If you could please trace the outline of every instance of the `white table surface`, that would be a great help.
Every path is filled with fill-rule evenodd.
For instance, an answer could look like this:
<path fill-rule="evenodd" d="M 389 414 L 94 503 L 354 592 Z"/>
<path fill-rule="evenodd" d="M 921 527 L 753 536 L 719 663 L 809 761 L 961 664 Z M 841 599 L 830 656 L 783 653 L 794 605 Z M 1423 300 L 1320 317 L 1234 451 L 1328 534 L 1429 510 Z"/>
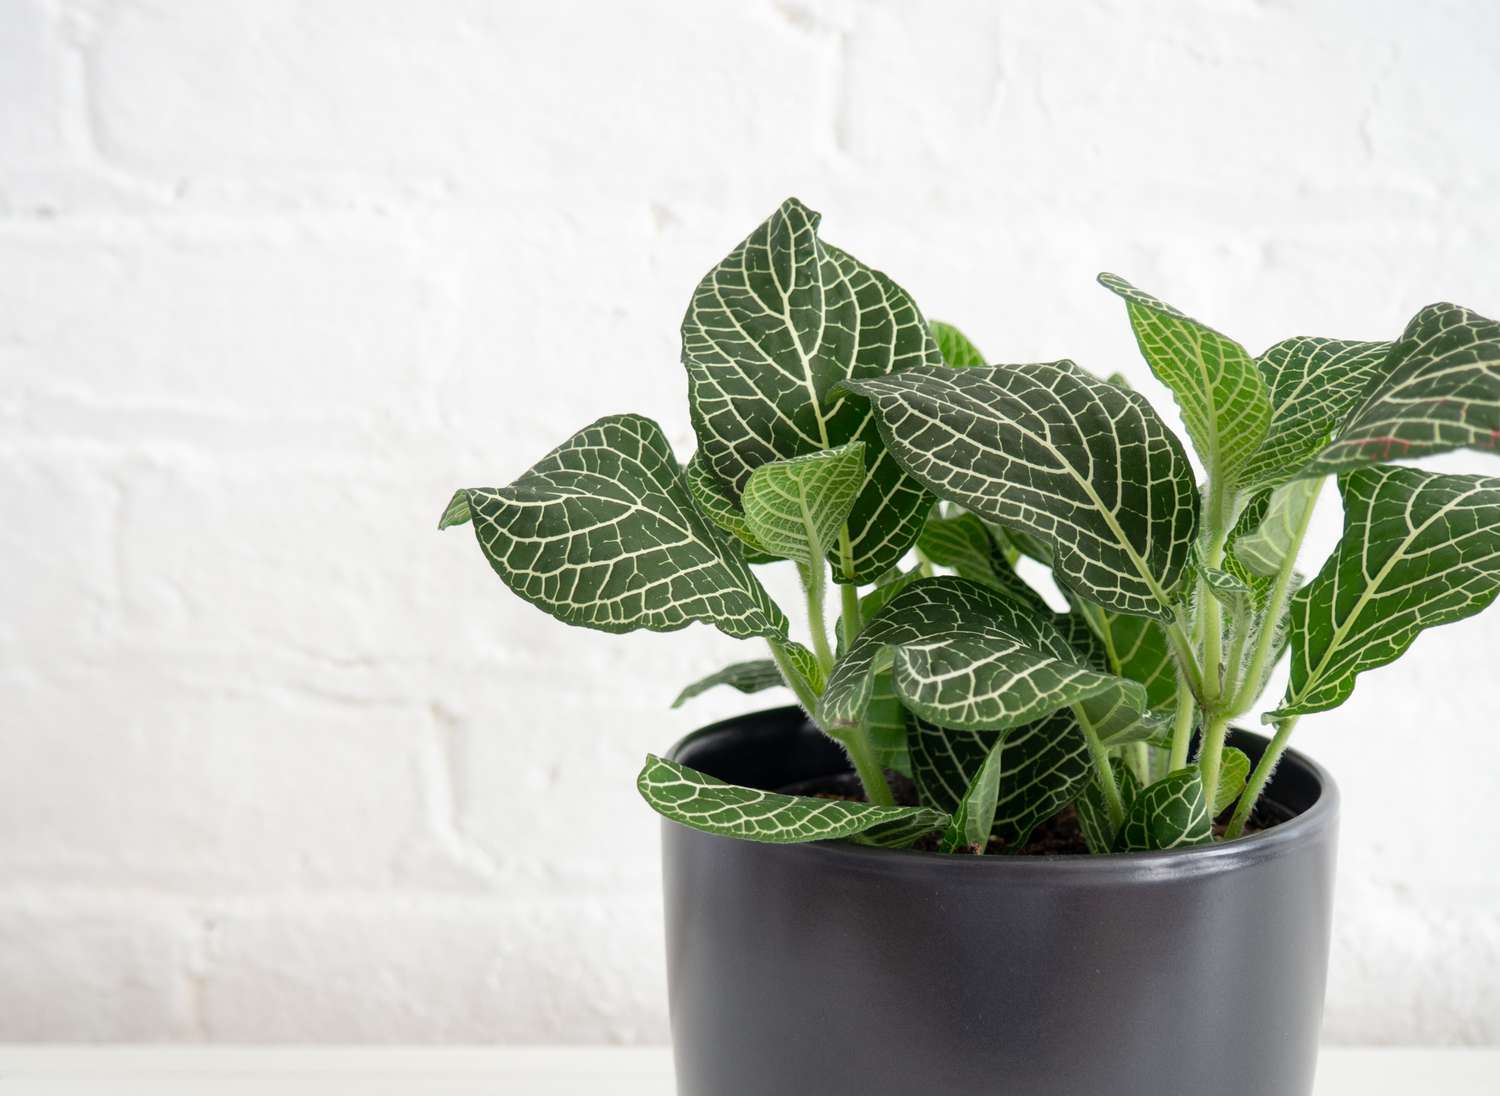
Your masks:
<path fill-rule="evenodd" d="M 0 1045 L 0 1093 L 4 1096 L 244 1096 L 275 1093 L 279 1096 L 499 1096 L 576 1096 L 605 1091 L 611 1096 L 672 1096 L 670 1052 L 661 1048 L 301 1047 L 33 1047 Z M 1365 1049 L 1329 1048 L 1321 1055 L 1317 1096 L 1500 1096 L 1500 1049 Z"/>

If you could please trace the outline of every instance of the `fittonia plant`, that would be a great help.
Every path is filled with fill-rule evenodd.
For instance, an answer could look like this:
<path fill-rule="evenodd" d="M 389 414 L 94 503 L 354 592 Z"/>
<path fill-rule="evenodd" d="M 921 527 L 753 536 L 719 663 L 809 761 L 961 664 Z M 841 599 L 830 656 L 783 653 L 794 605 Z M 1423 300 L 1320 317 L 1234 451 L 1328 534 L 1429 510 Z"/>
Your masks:
<path fill-rule="evenodd" d="M 1213 819 L 1233 807 L 1225 838 L 1240 836 L 1300 716 L 1341 705 L 1362 673 L 1400 657 L 1421 630 L 1475 614 L 1500 592 L 1500 477 L 1443 474 L 1384 462 L 1460 448 L 1495 450 L 1500 440 L 1500 325 L 1452 303 L 1422 308 L 1394 343 L 1291 337 L 1254 358 L 1241 345 L 1110 274 L 1099 281 L 1122 300 L 1149 368 L 1174 394 L 1206 479 L 1201 487 L 1184 447 L 1143 397 L 1068 361 L 991 366 L 955 328 L 926 321 L 909 295 L 887 277 L 818 237 L 818 215 L 790 199 L 701 280 L 681 326 L 696 454 L 680 465 L 656 422 L 634 415 L 609 416 L 584 428 L 506 488 L 458 490 L 440 525 L 473 523 L 484 556 L 514 592 L 565 622 L 613 632 L 677 629 L 697 620 L 769 646 L 770 659 L 737 663 L 685 689 L 678 702 L 720 683 L 748 692 L 786 684 L 822 731 L 844 746 L 866 792 L 866 802 L 801 797 L 736 787 L 652 755 L 637 781 L 644 798 L 665 817 L 711 832 L 776 843 L 838 838 L 899 847 L 934 835 L 945 852 L 1020 848 L 1034 827 L 1072 804 L 1094 852 L 1158 849 L 1213 841 Z M 1261 717 L 1276 733 L 1258 765 L 1225 744 L 1228 725 L 1252 713 L 1273 665 L 1290 648 L 1288 691 Z M 1295 568 L 1311 512 L 1331 477 L 1344 503 L 1343 538 L 1308 583 Z M 751 567 L 789 561 L 801 572 L 811 639 L 801 645 Z M 1048 567 L 1072 608 L 1057 613 L 1014 569 L 1023 555 Z M 886 772 L 909 775 L 921 805 L 895 806 Z M 836 587 L 840 613 L 831 639 L 824 618 Z"/>

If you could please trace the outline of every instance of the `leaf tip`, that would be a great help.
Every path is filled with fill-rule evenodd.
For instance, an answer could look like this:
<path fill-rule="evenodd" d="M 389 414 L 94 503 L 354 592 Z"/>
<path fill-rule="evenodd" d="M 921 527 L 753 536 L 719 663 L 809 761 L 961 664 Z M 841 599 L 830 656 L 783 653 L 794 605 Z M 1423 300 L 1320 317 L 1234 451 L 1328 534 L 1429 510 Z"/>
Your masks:
<path fill-rule="evenodd" d="M 466 524 L 471 520 L 471 512 L 469 500 L 469 491 L 465 489 L 458 489 L 454 494 L 445 508 L 437 527 L 440 531 L 451 526 Z"/>

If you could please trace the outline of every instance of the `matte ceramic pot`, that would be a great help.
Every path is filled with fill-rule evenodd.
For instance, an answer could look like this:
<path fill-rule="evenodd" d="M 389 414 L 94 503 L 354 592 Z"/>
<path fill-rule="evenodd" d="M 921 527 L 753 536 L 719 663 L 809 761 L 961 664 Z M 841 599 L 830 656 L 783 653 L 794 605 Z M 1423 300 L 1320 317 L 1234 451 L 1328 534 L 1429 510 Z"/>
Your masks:
<path fill-rule="evenodd" d="M 1269 788 L 1269 796 L 1296 817 L 1261 833 L 1209 847 L 1097 857 L 967 857 L 866 848 L 842 842 L 779 846 L 733 840 L 662 822 L 669 992 L 679 1096 L 914 1096 L 1307 1096 L 1311 1094 L 1327 963 L 1338 807 L 1337 790 L 1323 769 L 1289 751 Z M 686 737 L 669 755 L 679 762 L 737 784 L 773 789 L 848 770 L 844 754 L 791 707 L 720 722 Z M 1230 741 L 1256 759 L 1266 740 L 1236 731 Z"/>

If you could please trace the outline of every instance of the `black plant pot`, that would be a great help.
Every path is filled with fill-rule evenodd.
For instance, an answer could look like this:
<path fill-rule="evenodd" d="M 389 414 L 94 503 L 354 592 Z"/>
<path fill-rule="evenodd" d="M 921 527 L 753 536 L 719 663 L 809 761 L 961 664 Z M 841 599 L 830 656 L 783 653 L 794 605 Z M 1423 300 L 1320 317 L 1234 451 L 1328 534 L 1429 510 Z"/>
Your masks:
<path fill-rule="evenodd" d="M 842 842 L 779 846 L 737 841 L 663 822 L 664 882 L 669 991 L 679 1096 L 914 1096 L 1098 1096 L 1307 1096 L 1312 1090 L 1327 960 L 1338 807 L 1337 789 L 1321 767 L 1289 751 L 1268 790 L 1272 799 L 1296 817 L 1269 830 L 1212 847 L 1098 857 L 968 857 L 866 848 Z M 791 707 L 734 718 L 699 730 L 673 748 L 672 759 L 736 784 L 773 789 L 847 770 L 844 754 Z M 1266 740 L 1234 731 L 1232 743 L 1256 759 Z"/>

